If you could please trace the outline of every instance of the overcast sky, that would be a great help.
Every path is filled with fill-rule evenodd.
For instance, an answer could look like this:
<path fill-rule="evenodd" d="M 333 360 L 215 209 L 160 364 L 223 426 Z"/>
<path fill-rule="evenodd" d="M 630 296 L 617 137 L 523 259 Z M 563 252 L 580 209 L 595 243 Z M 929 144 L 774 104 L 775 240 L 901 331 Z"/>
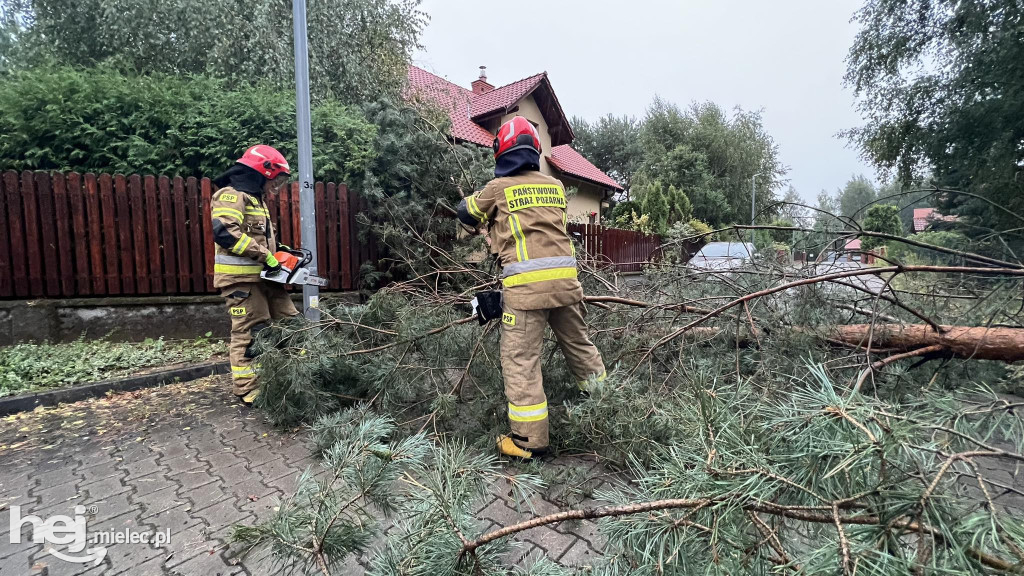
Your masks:
<path fill-rule="evenodd" d="M 858 29 L 849 20 L 863 0 L 521 0 L 517 2 L 481 2 L 477 0 L 423 0 L 422 8 L 432 17 L 422 39 L 425 49 L 414 56 L 414 63 L 465 87 L 477 77 L 479 65 L 487 65 L 489 82 L 497 86 L 546 70 L 565 113 L 594 120 L 605 113 L 642 115 L 655 94 L 681 105 L 709 99 L 729 109 L 736 106 L 763 111 L 765 126 L 778 143 L 783 163 L 790 168 L 787 177 L 806 200 L 813 200 L 822 188 L 834 192 L 856 173 L 874 177 L 874 172 L 837 133 L 860 124 L 851 93 L 842 86 L 846 54 Z"/>

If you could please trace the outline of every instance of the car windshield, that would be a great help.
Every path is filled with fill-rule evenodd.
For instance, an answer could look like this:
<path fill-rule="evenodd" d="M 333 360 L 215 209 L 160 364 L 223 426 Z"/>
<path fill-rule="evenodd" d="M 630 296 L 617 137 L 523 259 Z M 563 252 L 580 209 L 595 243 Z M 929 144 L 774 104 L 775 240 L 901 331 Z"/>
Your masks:
<path fill-rule="evenodd" d="M 750 257 L 750 252 L 744 243 L 736 242 L 716 242 L 705 245 L 696 255 L 697 258 L 746 258 Z"/>

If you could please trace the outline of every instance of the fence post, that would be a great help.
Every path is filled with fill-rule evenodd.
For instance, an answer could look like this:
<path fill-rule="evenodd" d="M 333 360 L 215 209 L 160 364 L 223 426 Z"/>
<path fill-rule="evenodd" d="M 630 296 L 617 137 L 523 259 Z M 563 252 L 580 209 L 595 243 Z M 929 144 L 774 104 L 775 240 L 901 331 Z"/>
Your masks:
<path fill-rule="evenodd" d="M 86 224 L 85 201 L 83 194 L 81 174 L 70 172 L 67 176 L 67 186 L 72 218 L 71 231 L 71 239 L 74 249 L 75 289 L 73 295 L 87 295 L 91 294 L 90 273 L 90 247 L 88 229 Z"/>

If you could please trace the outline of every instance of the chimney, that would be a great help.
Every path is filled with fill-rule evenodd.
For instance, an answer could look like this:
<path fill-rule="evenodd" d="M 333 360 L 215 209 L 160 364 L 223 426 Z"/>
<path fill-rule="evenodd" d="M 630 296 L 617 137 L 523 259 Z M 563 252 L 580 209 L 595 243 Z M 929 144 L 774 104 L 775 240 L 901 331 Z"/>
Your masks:
<path fill-rule="evenodd" d="M 480 71 L 479 78 L 471 83 L 473 94 L 483 94 L 493 90 L 495 87 L 487 82 L 486 70 L 486 66 L 479 66 Z"/>

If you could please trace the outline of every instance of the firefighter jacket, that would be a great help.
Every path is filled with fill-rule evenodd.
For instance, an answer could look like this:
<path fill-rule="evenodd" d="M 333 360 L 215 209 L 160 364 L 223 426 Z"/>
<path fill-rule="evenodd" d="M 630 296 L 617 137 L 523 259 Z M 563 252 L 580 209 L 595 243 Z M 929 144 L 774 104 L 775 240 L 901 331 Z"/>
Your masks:
<path fill-rule="evenodd" d="M 216 245 L 214 271 L 215 287 L 221 288 L 240 282 L 259 282 L 267 255 L 277 251 L 273 228 L 266 205 L 260 196 L 247 194 L 228 186 L 218 190 L 212 197 L 212 226 Z"/>
<path fill-rule="evenodd" d="M 497 252 L 502 269 L 505 305 L 522 310 L 536 310 L 574 305 L 583 299 L 582 287 L 578 281 L 574 247 L 567 231 L 567 202 L 561 182 L 538 171 L 531 170 L 492 180 L 480 191 L 464 199 L 458 210 L 462 221 L 489 225 L 492 251 Z"/>

